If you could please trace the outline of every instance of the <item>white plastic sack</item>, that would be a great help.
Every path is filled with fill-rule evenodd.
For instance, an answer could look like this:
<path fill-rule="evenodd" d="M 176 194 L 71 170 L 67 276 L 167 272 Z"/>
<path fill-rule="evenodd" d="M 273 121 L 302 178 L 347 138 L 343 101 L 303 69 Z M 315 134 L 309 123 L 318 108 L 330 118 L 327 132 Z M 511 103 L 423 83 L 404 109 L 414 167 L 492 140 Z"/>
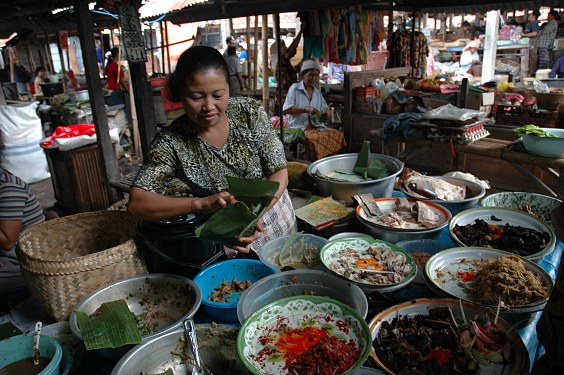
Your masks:
<path fill-rule="evenodd" d="M 12 105 L 0 106 L 0 164 L 4 168 L 28 183 L 32 183 L 40 181 L 50 177 L 47 161 L 44 151 L 39 145 L 43 136 L 41 121 L 36 112 L 39 102 L 35 102 Z"/>
<path fill-rule="evenodd" d="M 53 142 L 53 146 L 49 148 L 57 148 L 61 151 L 68 151 L 83 146 L 90 144 L 96 143 L 97 139 L 96 134 L 90 135 L 92 136 L 82 135 L 70 138 L 56 138 Z M 119 142 L 119 129 L 114 128 L 109 131 L 111 142 Z"/>

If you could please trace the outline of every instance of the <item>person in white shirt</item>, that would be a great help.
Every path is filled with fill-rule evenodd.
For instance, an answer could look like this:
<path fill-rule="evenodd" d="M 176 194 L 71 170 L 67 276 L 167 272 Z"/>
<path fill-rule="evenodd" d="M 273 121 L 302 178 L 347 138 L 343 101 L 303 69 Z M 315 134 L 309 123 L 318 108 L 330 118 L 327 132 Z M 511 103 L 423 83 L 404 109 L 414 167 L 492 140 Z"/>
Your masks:
<path fill-rule="evenodd" d="M 480 65 L 480 58 L 477 50 L 480 44 L 479 39 L 475 39 L 466 46 L 464 48 L 460 58 L 460 67 L 466 72 L 474 66 L 476 65 Z"/>

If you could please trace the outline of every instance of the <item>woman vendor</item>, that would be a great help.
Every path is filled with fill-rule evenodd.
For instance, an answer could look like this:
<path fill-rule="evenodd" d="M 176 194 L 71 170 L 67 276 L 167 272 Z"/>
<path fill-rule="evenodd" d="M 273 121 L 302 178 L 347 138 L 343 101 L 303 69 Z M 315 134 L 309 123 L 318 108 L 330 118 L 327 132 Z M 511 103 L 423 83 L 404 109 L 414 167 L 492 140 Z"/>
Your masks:
<path fill-rule="evenodd" d="M 306 159 L 312 161 L 323 158 L 327 156 L 339 153 L 345 148 L 346 144 L 343 133 L 338 130 L 329 128 L 324 125 L 316 126 L 311 120 L 312 115 L 328 114 L 330 110 L 318 87 L 321 69 L 318 63 L 312 60 L 307 60 L 302 63 L 300 71 L 301 81 L 292 85 L 289 90 L 283 108 L 283 112 L 286 116 L 290 128 L 300 128 L 304 130 L 306 143 Z"/>
<path fill-rule="evenodd" d="M 269 117 L 259 102 L 247 97 L 230 97 L 228 67 L 221 53 L 213 48 L 205 46 L 195 46 L 183 52 L 169 81 L 171 100 L 182 103 L 185 113 L 176 119 L 171 125 L 159 132 L 153 141 L 149 152 L 133 183 L 128 208 L 130 212 L 148 220 L 154 221 L 189 214 L 210 214 L 234 202 L 235 198 L 228 192 L 227 176 L 278 181 L 280 185 L 269 210 L 265 213 L 251 236 L 238 239 L 241 246 L 234 246 L 235 250 L 247 253 L 251 250 L 257 252 L 270 239 L 293 233 L 297 230 L 294 212 L 286 187 L 288 183 L 287 163 L 282 144 L 270 122 Z M 193 197 L 176 198 L 163 195 L 167 183 L 175 177 L 183 181 L 192 189 Z"/>

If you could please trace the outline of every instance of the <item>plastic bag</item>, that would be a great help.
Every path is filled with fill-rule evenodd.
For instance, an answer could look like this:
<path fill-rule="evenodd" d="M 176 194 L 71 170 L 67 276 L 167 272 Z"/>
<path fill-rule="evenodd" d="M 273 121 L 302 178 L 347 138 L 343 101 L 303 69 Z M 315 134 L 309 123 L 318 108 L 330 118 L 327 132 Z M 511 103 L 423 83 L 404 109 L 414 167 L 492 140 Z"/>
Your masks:
<path fill-rule="evenodd" d="M 43 150 L 39 145 L 43 135 L 41 121 L 37 114 L 38 102 L 0 106 L 0 163 L 4 168 L 28 183 L 32 183 L 40 181 L 50 177 L 47 159 Z"/>
<path fill-rule="evenodd" d="M 57 148 L 62 151 L 67 151 L 90 144 L 95 143 L 97 139 L 94 124 L 76 124 L 74 125 L 57 127 L 51 135 L 43 140 L 40 144 L 42 148 Z M 110 137 L 113 142 L 119 142 L 119 129 L 114 128 L 109 130 Z"/>
<path fill-rule="evenodd" d="M 548 85 L 544 82 L 537 80 L 536 79 L 533 83 L 534 90 L 539 93 L 550 93 L 550 91 Z"/>
<path fill-rule="evenodd" d="M 443 175 L 444 176 L 446 177 L 457 178 L 477 183 L 482 186 L 486 189 L 490 189 L 491 187 L 488 180 L 481 180 L 472 174 L 458 171 L 453 171 L 455 172 L 449 172 Z"/>
<path fill-rule="evenodd" d="M 437 119 L 459 121 L 466 121 L 475 117 L 484 117 L 486 116 L 484 111 L 480 111 L 464 108 L 459 108 L 449 103 L 445 105 L 431 110 L 425 113 L 424 116 L 427 119 Z"/>

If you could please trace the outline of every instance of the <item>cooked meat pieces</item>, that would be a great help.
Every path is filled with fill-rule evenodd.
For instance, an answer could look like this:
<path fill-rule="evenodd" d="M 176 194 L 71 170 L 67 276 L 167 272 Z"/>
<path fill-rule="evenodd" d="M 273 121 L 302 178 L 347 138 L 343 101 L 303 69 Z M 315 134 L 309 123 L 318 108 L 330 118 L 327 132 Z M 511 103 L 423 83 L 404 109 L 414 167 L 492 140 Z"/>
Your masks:
<path fill-rule="evenodd" d="M 214 290 L 210 295 L 209 300 L 216 302 L 230 302 L 230 298 L 229 295 L 237 292 L 241 292 L 245 290 L 251 286 L 251 281 L 248 279 L 244 281 L 237 281 L 234 277 L 232 282 L 228 283 L 225 281 L 214 289 Z"/>
<path fill-rule="evenodd" d="M 416 202 L 418 215 L 417 222 L 424 226 L 428 228 L 432 228 L 437 226 L 439 221 L 439 215 L 432 210 L 428 205 L 422 202 L 418 201 Z"/>
<path fill-rule="evenodd" d="M 404 170 L 398 179 L 399 186 L 407 186 L 412 183 L 416 185 L 418 190 L 426 191 L 440 199 L 451 201 L 456 201 L 465 199 L 466 195 L 466 187 L 452 184 L 444 180 L 424 175 L 408 168 L 404 168 Z"/>

